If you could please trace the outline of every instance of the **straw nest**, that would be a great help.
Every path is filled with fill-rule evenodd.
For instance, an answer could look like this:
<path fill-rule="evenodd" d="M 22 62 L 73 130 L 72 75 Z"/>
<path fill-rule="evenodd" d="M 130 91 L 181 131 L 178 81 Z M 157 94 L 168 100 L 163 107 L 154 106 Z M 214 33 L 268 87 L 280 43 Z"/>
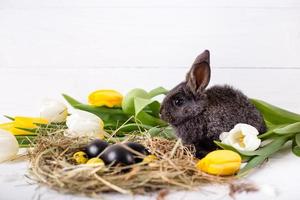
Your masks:
<path fill-rule="evenodd" d="M 30 150 L 29 155 L 31 165 L 30 170 L 31 178 L 58 191 L 72 193 L 83 193 L 90 196 L 101 193 L 108 192 L 117 192 L 125 194 L 138 194 L 165 189 L 188 190 L 194 189 L 206 183 L 227 183 L 232 181 L 234 177 L 219 177 L 206 174 L 198 170 L 195 166 L 197 160 L 193 155 L 193 149 L 189 147 L 183 146 L 180 140 L 169 140 L 161 138 L 152 138 L 147 136 L 129 137 L 128 140 L 139 142 L 149 149 L 150 152 L 155 155 L 158 159 L 150 163 L 139 163 L 129 166 L 102 167 L 98 165 L 76 165 L 72 157 L 74 153 L 82 149 L 89 142 L 88 138 L 71 138 L 63 136 L 62 132 L 47 136 L 42 136 L 38 137 L 34 148 Z"/>

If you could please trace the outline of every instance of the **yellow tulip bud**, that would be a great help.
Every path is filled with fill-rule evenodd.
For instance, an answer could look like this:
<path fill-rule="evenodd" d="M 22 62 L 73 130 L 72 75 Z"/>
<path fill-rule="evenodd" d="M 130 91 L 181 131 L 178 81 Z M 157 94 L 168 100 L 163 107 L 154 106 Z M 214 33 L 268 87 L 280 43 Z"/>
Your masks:
<path fill-rule="evenodd" d="M 89 104 L 95 106 L 106 106 L 108 107 L 121 106 L 121 105 L 123 98 L 122 94 L 114 90 L 98 90 L 93 92 L 89 95 L 88 100 Z"/>
<path fill-rule="evenodd" d="M 197 162 L 196 167 L 202 171 L 213 175 L 222 175 L 220 176 L 232 175 L 239 171 L 241 163 L 241 157 L 238 153 L 228 150 L 218 150 L 211 152 L 204 157 L 204 158 Z"/>

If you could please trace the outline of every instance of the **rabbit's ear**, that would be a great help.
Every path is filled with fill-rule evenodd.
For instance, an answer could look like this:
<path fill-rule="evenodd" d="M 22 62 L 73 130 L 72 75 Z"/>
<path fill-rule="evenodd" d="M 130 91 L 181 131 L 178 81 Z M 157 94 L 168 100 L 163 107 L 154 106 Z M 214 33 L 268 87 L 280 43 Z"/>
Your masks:
<path fill-rule="evenodd" d="M 196 58 L 191 68 L 186 77 L 187 84 L 190 89 L 195 93 L 203 91 L 207 86 L 210 80 L 210 57 L 209 52 L 210 51 L 206 50 Z"/>

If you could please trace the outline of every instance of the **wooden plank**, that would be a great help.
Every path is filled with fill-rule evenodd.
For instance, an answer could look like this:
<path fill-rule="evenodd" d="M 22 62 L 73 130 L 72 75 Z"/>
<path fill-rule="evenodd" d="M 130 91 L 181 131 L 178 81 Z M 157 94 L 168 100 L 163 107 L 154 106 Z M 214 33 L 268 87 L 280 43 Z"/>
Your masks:
<path fill-rule="evenodd" d="M 0 108 L 0 114 L 15 115 L 37 115 L 39 104 L 44 98 L 54 98 L 61 99 L 60 93 L 66 93 L 77 98 L 82 101 L 86 101 L 87 94 L 92 91 L 98 89 L 112 88 L 120 91 L 125 94 L 128 90 L 138 87 L 148 90 L 158 86 L 163 86 L 169 89 L 173 87 L 184 79 L 187 69 L 148 69 L 120 68 L 118 69 L 50 69 L 44 70 L 30 69 L 0 69 L 1 78 L 0 81 L 1 101 Z M 249 96 L 265 100 L 272 103 L 300 113 L 300 91 L 296 88 L 299 84 L 300 70 L 287 70 L 283 69 L 279 70 L 261 69 L 213 69 L 212 74 L 212 79 L 210 85 L 227 83 L 240 89 Z"/>
<path fill-rule="evenodd" d="M 300 9 L 298 1 L 275 1 L 274 5 L 270 0 L 252 2 L 264 2 L 255 7 L 254 3 L 241 4 L 236 1 L 229 1 L 228 7 L 226 3 L 210 3 L 202 8 L 202 4 L 197 1 L 192 1 L 185 6 L 180 6 L 183 1 L 166 1 L 169 3 L 151 3 L 132 1 L 127 6 L 119 1 L 114 1 L 103 5 L 94 1 L 90 4 L 85 1 L 76 1 L 73 7 L 69 0 L 60 4 L 58 1 L 48 1 L 44 2 L 31 0 L 32 4 L 28 3 L 17 4 L 21 1 L 5 1 L 1 2 L 0 19 L 0 67 L 24 68 L 58 68 L 62 67 L 73 68 L 95 67 L 100 68 L 109 67 L 153 67 L 164 68 L 175 67 L 179 68 L 189 66 L 197 54 L 206 49 L 210 49 L 212 53 L 212 66 L 220 68 L 250 68 L 254 67 L 263 68 L 300 68 L 299 54 L 300 50 Z"/>
<path fill-rule="evenodd" d="M 40 8 L 58 8 L 66 7 L 70 8 L 83 7 L 87 8 L 104 7 L 168 7 L 166 8 L 175 7 L 232 7 L 247 7 L 280 8 L 295 8 L 296 6 L 300 6 L 300 2 L 295 0 L 284 0 L 286 1 L 278 0 L 254 0 L 250 1 L 230 0 L 216 0 L 212 1 L 198 0 L 172 0 L 166 1 L 154 0 L 150 1 L 146 0 L 125 0 L 127 1 L 119 0 L 112 0 L 108 1 L 102 0 L 88 0 L 90 1 L 82 0 L 45 0 L 41 1 L 37 0 L 29 0 L 25 1 L 17 0 L 1 0 L 0 8 L 27 8 L 31 9 Z"/>

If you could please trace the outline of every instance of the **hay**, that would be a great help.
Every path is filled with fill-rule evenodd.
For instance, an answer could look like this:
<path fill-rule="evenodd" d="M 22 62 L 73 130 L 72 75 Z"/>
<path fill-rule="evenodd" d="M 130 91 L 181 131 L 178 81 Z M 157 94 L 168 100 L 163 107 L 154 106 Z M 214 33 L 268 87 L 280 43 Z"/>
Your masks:
<path fill-rule="evenodd" d="M 149 149 L 151 153 L 157 156 L 159 159 L 148 164 L 143 163 L 139 163 L 129 166 L 102 167 L 98 165 L 76 165 L 72 157 L 73 153 L 82 149 L 89 142 L 89 138 L 73 138 L 65 137 L 61 132 L 47 136 L 42 136 L 38 137 L 34 148 L 30 150 L 29 155 L 31 167 L 30 168 L 30 174 L 32 178 L 40 183 L 62 192 L 73 193 L 82 193 L 91 196 L 101 193 L 112 192 L 117 192 L 125 194 L 139 194 L 153 191 L 174 189 L 179 190 L 191 190 L 207 183 L 221 183 L 230 182 L 235 178 L 231 177 L 219 177 L 206 174 L 196 169 L 195 165 L 197 161 L 193 155 L 193 149 L 189 147 L 183 146 L 180 140 L 169 140 L 161 138 L 152 138 L 145 135 L 136 137 L 129 137 L 129 141 L 136 141 L 141 143 Z"/>

